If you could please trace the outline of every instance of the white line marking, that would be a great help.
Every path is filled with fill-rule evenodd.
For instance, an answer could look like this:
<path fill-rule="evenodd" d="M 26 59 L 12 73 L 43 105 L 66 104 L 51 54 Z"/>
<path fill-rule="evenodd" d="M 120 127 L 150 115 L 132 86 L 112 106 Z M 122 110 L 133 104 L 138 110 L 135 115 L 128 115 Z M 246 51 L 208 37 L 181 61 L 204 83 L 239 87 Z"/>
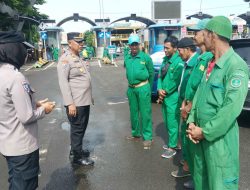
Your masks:
<path fill-rule="evenodd" d="M 43 71 L 52 66 L 55 62 L 52 62 L 52 63 L 48 65 L 48 66 L 43 69 Z"/>
<path fill-rule="evenodd" d="M 129 101 L 123 101 L 121 102 L 109 102 L 106 104 L 110 105 L 114 105 L 126 103 Z"/>
<path fill-rule="evenodd" d="M 117 62 L 113 62 L 114 66 L 117 67 L 119 66 L 115 63 Z"/>
<path fill-rule="evenodd" d="M 102 61 L 98 60 L 99 67 L 102 67 L 101 62 Z"/>
<path fill-rule="evenodd" d="M 31 66 L 24 71 L 27 71 L 29 70 L 34 67 L 32 66 Z"/>

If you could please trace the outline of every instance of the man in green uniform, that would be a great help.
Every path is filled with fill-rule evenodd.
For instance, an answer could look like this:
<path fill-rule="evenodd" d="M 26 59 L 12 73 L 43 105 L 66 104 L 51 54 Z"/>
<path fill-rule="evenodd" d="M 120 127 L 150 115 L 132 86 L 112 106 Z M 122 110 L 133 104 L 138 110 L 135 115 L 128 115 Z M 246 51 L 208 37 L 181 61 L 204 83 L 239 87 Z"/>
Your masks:
<path fill-rule="evenodd" d="M 159 72 L 157 88 L 158 89 L 159 99 L 162 103 L 162 110 L 163 118 L 169 136 L 168 145 L 164 145 L 165 152 L 161 156 L 164 158 L 169 158 L 173 157 L 176 153 L 176 149 L 178 145 L 179 121 L 180 114 L 178 100 L 179 96 L 178 95 L 178 87 L 180 83 L 181 76 L 183 68 L 183 62 L 177 50 L 178 40 L 175 36 L 169 36 L 164 42 L 164 46 L 165 56 L 161 68 Z"/>
<path fill-rule="evenodd" d="M 191 141 L 195 142 L 194 157 L 194 175 L 195 189 L 212 190 L 229 189 L 238 190 L 239 174 L 239 131 L 236 119 L 239 115 L 242 109 L 245 98 L 248 90 L 249 70 L 244 60 L 238 56 L 229 45 L 229 41 L 232 34 L 232 26 L 230 20 L 223 16 L 216 16 L 210 20 L 206 26 L 204 36 L 206 49 L 211 51 L 214 55 L 214 59 L 209 63 L 208 68 L 194 97 L 192 109 L 187 122 L 189 125 L 187 133 Z"/>
<path fill-rule="evenodd" d="M 181 82 L 179 88 L 179 105 L 181 105 L 181 110 L 184 109 L 186 87 L 189 79 L 194 67 L 196 66 L 198 57 L 199 55 L 196 51 L 196 47 L 193 40 L 190 38 L 186 37 L 181 39 L 177 47 L 180 55 L 183 61 L 185 61 L 184 68 L 182 72 Z M 186 129 L 187 127 L 184 118 L 180 118 L 182 119 L 181 126 L 181 133 L 182 147 L 182 151 L 184 163 L 183 167 L 176 171 L 174 171 L 170 174 L 174 177 L 181 177 L 190 176 L 190 174 L 187 162 L 186 138 Z"/>
<path fill-rule="evenodd" d="M 138 140 L 142 136 L 144 140 L 143 145 L 144 143 L 144 149 L 149 149 L 152 143 L 152 126 L 151 95 L 151 91 L 153 82 L 154 72 L 153 64 L 151 58 L 146 54 L 140 51 L 139 50 L 139 37 L 136 35 L 131 35 L 129 38 L 129 42 L 131 53 L 125 58 L 124 65 L 126 69 L 126 74 L 129 86 L 127 92 L 129 102 L 130 110 L 130 114 L 132 130 L 132 136 L 127 137 L 128 140 Z M 140 128 L 140 122 L 143 125 Z"/>
<path fill-rule="evenodd" d="M 200 83 L 206 69 L 209 61 L 213 58 L 213 54 L 211 52 L 207 52 L 205 47 L 204 40 L 204 32 L 205 26 L 209 21 L 211 19 L 203 19 L 198 22 L 197 25 L 193 26 L 194 27 L 189 27 L 189 30 L 191 30 L 195 32 L 194 40 L 196 45 L 200 48 L 201 54 L 198 58 L 198 62 L 189 78 L 187 85 L 185 94 L 184 107 L 182 110 L 182 118 L 186 121 L 188 115 L 192 107 L 192 104 L 193 98 Z M 190 170 L 192 177 L 193 175 L 193 155 L 194 157 L 192 150 L 194 149 L 194 145 L 191 141 L 187 140 L 187 147 L 187 160 L 189 168 L 189 172 Z M 191 189 L 194 187 L 193 182 L 194 181 L 190 180 L 184 183 L 184 187 Z"/>
<path fill-rule="evenodd" d="M 128 45 L 126 44 L 125 44 L 123 52 L 124 52 L 124 61 L 126 57 L 128 54 L 129 56 L 130 49 Z"/>

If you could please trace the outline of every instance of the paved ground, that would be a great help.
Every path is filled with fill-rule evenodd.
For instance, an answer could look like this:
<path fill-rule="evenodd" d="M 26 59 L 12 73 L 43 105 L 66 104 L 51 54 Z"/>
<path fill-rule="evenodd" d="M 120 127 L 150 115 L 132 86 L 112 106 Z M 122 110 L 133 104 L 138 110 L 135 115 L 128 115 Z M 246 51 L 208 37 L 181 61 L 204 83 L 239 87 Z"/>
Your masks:
<path fill-rule="evenodd" d="M 160 106 L 156 104 L 152 103 L 153 115 L 154 139 L 155 142 L 151 150 L 143 150 L 142 142 L 133 143 L 125 140 L 125 136 L 130 133 L 129 110 L 126 95 L 127 82 L 125 78 L 125 74 L 122 60 L 119 60 L 117 66 L 105 65 L 101 65 L 96 61 L 91 62 L 91 69 L 93 81 L 93 92 L 95 100 L 95 105 L 91 107 L 91 112 L 89 126 L 84 141 L 84 146 L 91 150 L 91 156 L 96 162 L 95 167 L 81 168 L 72 168 L 68 160 L 69 146 L 69 125 L 66 118 L 57 81 L 56 64 L 49 64 L 40 69 L 30 69 L 30 65 L 26 65 L 22 68 L 22 72 L 27 76 L 32 85 L 37 91 L 37 99 L 48 97 L 50 99 L 56 102 L 56 108 L 54 112 L 39 122 L 40 160 L 40 164 L 42 173 L 39 179 L 39 189 L 52 190 L 124 190 L 150 190 L 175 189 L 179 190 L 183 189 L 182 184 L 189 178 L 178 180 L 171 177 L 170 172 L 179 167 L 180 153 L 173 159 L 166 160 L 161 158 L 162 146 L 167 140 L 166 133 L 162 120 Z M 240 189 L 245 190 L 250 189 L 250 178 L 249 174 L 250 168 L 249 162 L 250 148 L 250 142 L 249 113 L 243 113 L 239 119 L 240 123 L 240 142 L 241 146 L 240 151 L 241 170 Z M 5 160 L 0 155 L 0 189 L 4 190 L 8 188 L 7 177 L 7 169 Z"/>

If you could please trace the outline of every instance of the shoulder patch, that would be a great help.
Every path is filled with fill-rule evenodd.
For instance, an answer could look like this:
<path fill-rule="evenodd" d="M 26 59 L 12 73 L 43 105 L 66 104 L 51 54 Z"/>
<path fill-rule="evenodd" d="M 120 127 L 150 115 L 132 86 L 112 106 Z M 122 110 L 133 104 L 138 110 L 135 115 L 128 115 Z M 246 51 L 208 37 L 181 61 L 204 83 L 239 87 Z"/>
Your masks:
<path fill-rule="evenodd" d="M 206 68 L 202 65 L 200 65 L 199 69 L 202 71 L 206 70 L 204 69 Z"/>
<path fill-rule="evenodd" d="M 31 89 L 29 83 L 27 81 L 23 81 L 22 84 L 23 87 L 26 92 L 29 93 L 31 92 Z"/>
<path fill-rule="evenodd" d="M 242 82 L 240 78 L 239 77 L 236 77 L 232 78 L 230 82 L 231 86 L 235 88 L 239 88 L 242 84 Z"/>

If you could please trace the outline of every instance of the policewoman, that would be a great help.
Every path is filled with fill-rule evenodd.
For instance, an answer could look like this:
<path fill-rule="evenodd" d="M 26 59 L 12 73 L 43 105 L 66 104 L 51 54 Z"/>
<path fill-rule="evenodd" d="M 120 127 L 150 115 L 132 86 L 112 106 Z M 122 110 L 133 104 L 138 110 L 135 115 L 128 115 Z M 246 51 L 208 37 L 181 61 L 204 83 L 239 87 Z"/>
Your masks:
<path fill-rule="evenodd" d="M 91 78 L 89 68 L 85 61 L 79 57 L 79 54 L 82 49 L 83 38 L 79 38 L 79 33 L 72 32 L 67 34 L 69 48 L 60 58 L 57 67 L 59 84 L 61 91 L 63 99 L 64 104 L 66 108 L 66 113 L 71 127 L 70 131 L 71 149 L 70 154 L 70 158 L 73 164 L 80 165 L 93 165 L 94 161 L 89 158 L 90 153 L 89 150 L 83 150 L 83 143 L 82 143 L 88 123 L 90 110 L 90 105 L 93 104 L 92 93 Z"/>
<path fill-rule="evenodd" d="M 153 64 L 151 59 L 148 55 L 143 52 L 139 50 L 139 45 L 140 41 L 138 35 L 131 35 L 128 41 L 131 51 L 127 56 L 124 61 L 124 65 L 126 69 L 126 75 L 128 82 L 128 87 L 127 94 L 129 102 L 130 112 L 131 125 L 132 129 L 132 135 L 127 137 L 128 140 L 138 140 L 142 136 L 144 141 L 143 144 L 145 149 L 149 149 L 152 143 L 152 122 L 151 99 L 151 91 L 153 83 L 154 71 Z M 142 128 L 140 125 L 141 122 Z"/>
<path fill-rule="evenodd" d="M 222 189 L 239 189 L 239 127 L 236 120 L 241 112 L 248 90 L 249 70 L 245 61 L 230 47 L 229 43 L 232 33 L 232 25 L 229 19 L 223 16 L 215 16 L 206 24 L 204 36 L 206 49 L 211 51 L 214 55 L 214 59 L 210 61 L 207 70 L 203 77 L 200 85 L 195 95 L 191 112 L 188 119 L 189 126 L 187 132 L 189 139 L 196 144 L 194 151 L 194 178 L 195 189 L 213 190 Z"/>
<path fill-rule="evenodd" d="M 168 144 L 163 146 L 164 152 L 161 156 L 165 158 L 170 158 L 176 154 L 176 149 L 178 148 L 179 126 L 180 114 L 178 101 L 179 97 L 178 92 L 178 87 L 180 83 L 183 66 L 183 61 L 179 55 L 177 50 L 178 40 L 175 36 L 169 36 L 164 42 L 164 46 L 165 56 L 161 67 L 159 72 L 157 88 L 159 97 L 159 99 L 162 103 L 162 113 L 165 124 L 168 134 Z"/>
<path fill-rule="evenodd" d="M 0 119 L 0 152 L 7 161 L 9 173 L 9 190 L 35 190 L 38 186 L 39 161 L 38 128 L 37 120 L 42 119 L 47 114 L 51 112 L 55 105 L 53 102 L 48 102 L 47 99 L 41 101 L 35 102 L 34 94 L 35 90 L 31 87 L 29 82 L 21 72 L 19 72 L 20 67 L 24 64 L 27 58 L 27 50 L 23 43 L 25 40 L 22 33 L 12 31 L 14 32 L 0 32 L 0 92 L 0 106 L 1 110 Z"/>

